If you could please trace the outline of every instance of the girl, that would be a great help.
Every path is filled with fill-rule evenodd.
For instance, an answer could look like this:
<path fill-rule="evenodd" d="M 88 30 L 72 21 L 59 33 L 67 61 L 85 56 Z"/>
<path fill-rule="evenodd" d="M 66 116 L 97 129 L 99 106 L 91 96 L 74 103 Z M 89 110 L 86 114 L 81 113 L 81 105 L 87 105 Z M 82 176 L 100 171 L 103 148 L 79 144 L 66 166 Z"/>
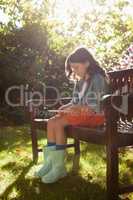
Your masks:
<path fill-rule="evenodd" d="M 108 93 L 109 89 L 109 85 L 108 78 L 104 70 L 100 67 L 98 63 L 89 52 L 87 48 L 83 47 L 79 47 L 68 56 L 65 63 L 65 72 L 68 79 L 73 80 L 75 84 L 73 92 L 73 97 L 70 103 L 67 104 L 60 107 L 59 110 L 63 110 L 64 114 L 62 112 L 58 113 L 53 117 L 48 120 L 47 129 L 47 146 L 44 146 L 43 150 L 44 158 L 44 163 L 40 170 L 35 173 L 35 175 L 41 178 L 42 182 L 47 183 L 51 183 L 55 182 L 59 179 L 66 176 L 67 174 L 64 161 L 65 159 L 65 153 L 66 137 L 64 131 L 64 126 L 69 125 L 90 125 L 97 120 L 92 119 L 91 124 L 89 120 L 85 122 L 85 118 L 78 116 L 82 113 L 103 113 L 102 109 L 99 102 L 101 95 Z M 92 125 L 100 125 L 104 123 L 103 117 L 102 120 L 97 122 L 97 124 Z M 75 121 L 73 120 L 72 116 L 80 117 Z M 69 111 L 70 114 L 65 114 L 66 113 Z"/>

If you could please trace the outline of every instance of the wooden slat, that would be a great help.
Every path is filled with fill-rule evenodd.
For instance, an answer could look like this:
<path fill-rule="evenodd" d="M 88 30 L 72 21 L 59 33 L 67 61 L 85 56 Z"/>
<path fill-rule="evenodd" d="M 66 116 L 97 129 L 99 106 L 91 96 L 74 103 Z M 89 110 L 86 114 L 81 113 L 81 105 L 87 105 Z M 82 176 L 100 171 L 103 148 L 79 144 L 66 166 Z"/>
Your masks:
<path fill-rule="evenodd" d="M 124 185 L 119 187 L 119 194 L 121 194 L 133 192 L 133 184 L 129 184 L 131 185 Z"/>
<path fill-rule="evenodd" d="M 33 120 L 38 123 L 45 122 L 47 123 L 49 119 L 36 118 Z"/>
<path fill-rule="evenodd" d="M 98 130 L 90 128 L 83 127 L 77 126 L 68 126 L 65 128 L 67 135 L 67 137 L 71 137 L 79 140 L 89 142 L 89 143 L 100 144 L 102 145 L 105 144 L 105 131 L 103 130 Z"/>

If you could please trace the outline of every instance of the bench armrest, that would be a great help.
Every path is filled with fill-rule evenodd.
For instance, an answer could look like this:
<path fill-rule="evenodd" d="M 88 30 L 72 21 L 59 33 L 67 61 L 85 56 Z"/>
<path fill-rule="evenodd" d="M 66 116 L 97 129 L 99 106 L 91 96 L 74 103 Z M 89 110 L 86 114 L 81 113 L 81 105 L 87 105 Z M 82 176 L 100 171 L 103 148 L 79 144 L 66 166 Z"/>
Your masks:
<path fill-rule="evenodd" d="M 110 94 L 104 95 L 101 99 L 101 103 L 104 109 L 106 110 L 111 109 L 120 114 L 126 115 L 128 117 L 133 117 L 133 105 L 132 107 L 133 101 L 133 95 L 131 92 L 130 94 L 118 95 Z"/>

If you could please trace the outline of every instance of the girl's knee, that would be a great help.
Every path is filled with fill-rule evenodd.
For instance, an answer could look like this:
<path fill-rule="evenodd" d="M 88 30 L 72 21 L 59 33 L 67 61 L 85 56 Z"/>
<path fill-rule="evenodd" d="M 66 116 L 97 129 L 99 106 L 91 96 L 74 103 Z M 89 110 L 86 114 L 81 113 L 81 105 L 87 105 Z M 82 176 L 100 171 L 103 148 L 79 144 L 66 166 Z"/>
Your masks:
<path fill-rule="evenodd" d="M 60 120 L 60 116 L 56 115 L 52 117 L 48 120 L 48 123 L 47 121 L 48 126 L 53 126 L 58 122 L 56 121 Z"/>
<path fill-rule="evenodd" d="M 63 118 L 61 117 L 57 119 L 56 118 L 55 125 L 57 127 L 65 127 L 63 126 L 68 125 L 67 121 Z"/>
<path fill-rule="evenodd" d="M 50 127 L 55 125 L 55 119 L 54 118 L 50 118 L 47 123 L 48 127 Z"/>

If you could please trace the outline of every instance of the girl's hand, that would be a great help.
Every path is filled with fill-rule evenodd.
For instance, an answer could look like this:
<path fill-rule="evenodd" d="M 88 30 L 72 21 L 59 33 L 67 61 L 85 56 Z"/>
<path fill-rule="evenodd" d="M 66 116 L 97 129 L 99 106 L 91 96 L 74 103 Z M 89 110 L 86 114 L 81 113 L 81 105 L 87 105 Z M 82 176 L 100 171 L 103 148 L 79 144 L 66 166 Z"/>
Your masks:
<path fill-rule="evenodd" d="M 89 114 L 94 113 L 96 112 L 91 108 L 91 107 L 87 105 L 86 107 L 86 105 L 82 105 L 81 108 L 81 112 L 84 113 L 91 113 Z"/>

